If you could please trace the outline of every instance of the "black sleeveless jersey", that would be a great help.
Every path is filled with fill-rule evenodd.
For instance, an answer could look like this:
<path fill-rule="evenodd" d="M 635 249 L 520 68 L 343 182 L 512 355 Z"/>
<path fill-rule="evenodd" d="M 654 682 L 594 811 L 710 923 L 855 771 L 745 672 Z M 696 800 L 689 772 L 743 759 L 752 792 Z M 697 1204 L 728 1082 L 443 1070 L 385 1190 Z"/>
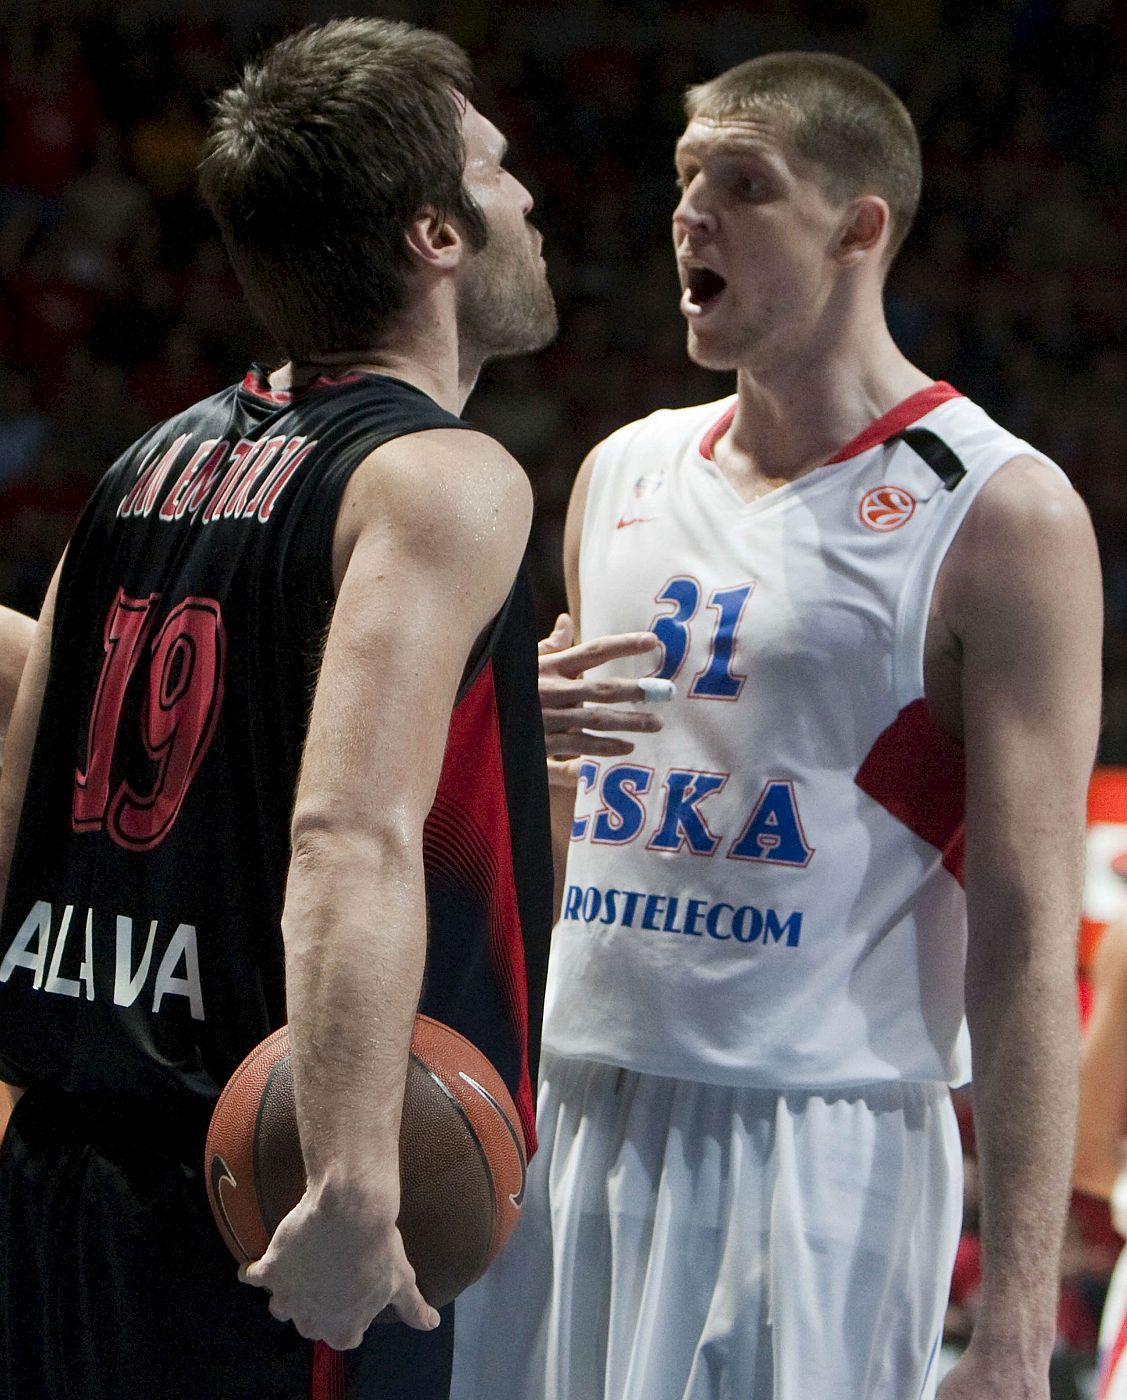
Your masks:
<path fill-rule="evenodd" d="M 91 1097 L 206 1110 L 240 1058 L 286 1018 L 280 916 L 289 855 L 289 825 L 313 689 L 334 601 L 330 546 L 343 490 L 353 470 L 379 444 L 423 429 L 468 427 L 409 384 L 364 372 L 320 380 L 294 395 L 273 392 L 257 366 L 244 381 L 155 428 L 111 468 L 88 504 L 69 549 L 60 580 L 49 675 L 0 930 L 0 1078 Z M 489 1055 L 511 1090 L 533 1142 L 532 1096 L 550 918 L 551 880 L 544 747 L 536 693 L 534 622 L 524 567 L 458 692 L 439 787 L 424 835 L 429 947 L 421 1010 L 457 1028 Z"/>

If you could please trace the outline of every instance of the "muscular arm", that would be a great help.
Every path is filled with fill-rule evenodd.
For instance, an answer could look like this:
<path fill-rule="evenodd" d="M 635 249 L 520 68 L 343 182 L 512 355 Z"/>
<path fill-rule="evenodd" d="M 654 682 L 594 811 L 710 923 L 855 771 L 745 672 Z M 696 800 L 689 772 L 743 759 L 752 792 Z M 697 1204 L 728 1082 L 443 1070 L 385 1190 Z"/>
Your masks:
<path fill-rule="evenodd" d="M 504 603 L 519 564 L 530 524 L 531 493 L 522 472 L 494 442 L 464 431 L 436 431 L 387 444 L 356 472 L 341 508 L 334 550 L 339 589 L 311 715 L 292 823 L 292 853 L 283 916 L 289 1016 L 299 1128 L 309 1181 L 304 1200 L 281 1225 L 266 1257 L 245 1276 L 272 1290 L 272 1312 L 338 1347 L 357 1345 L 368 1323 L 390 1300 L 413 1325 L 431 1325 L 437 1318 L 417 1294 L 395 1225 L 399 1204 L 398 1137 L 408 1050 L 427 947 L 421 832 L 439 780 L 453 701 L 474 643 Z"/>
<path fill-rule="evenodd" d="M 962 657 L 961 720 L 966 753 L 967 895 L 969 934 L 965 998 L 973 1048 L 974 1093 L 982 1200 L 984 1275 L 981 1310 L 968 1357 L 940 1394 L 945 1396 L 1048 1397 L 1047 1366 L 1054 1336 L 1059 1257 L 1068 1197 L 1076 1098 L 1075 934 L 1079 916 L 1086 789 L 1095 753 L 1100 697 L 1101 592 L 1091 526 L 1079 498 L 1040 462 L 1018 458 L 988 483 L 960 532 L 943 569 L 938 598 Z"/>
<path fill-rule="evenodd" d="M 1107 928 L 1100 941 L 1093 966 L 1093 1003 L 1082 1045 L 1077 1143 L 1072 1182 L 1077 1189 L 1107 1200 L 1123 1163 L 1122 1144 L 1127 1128 L 1127 921 L 1121 921 Z"/>

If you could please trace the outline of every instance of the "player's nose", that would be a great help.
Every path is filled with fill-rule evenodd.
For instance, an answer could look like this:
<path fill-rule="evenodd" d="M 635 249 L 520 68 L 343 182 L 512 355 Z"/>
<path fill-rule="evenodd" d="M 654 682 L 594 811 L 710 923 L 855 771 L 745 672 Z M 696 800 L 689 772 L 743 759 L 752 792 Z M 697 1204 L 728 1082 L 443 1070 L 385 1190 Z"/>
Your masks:
<path fill-rule="evenodd" d="M 681 197 L 673 213 L 673 226 L 675 239 L 679 240 L 687 235 L 710 233 L 715 230 L 715 218 L 708 201 L 706 192 L 700 186 L 698 180 L 689 184 L 682 190 Z"/>
<path fill-rule="evenodd" d="M 515 176 L 510 176 L 516 188 L 516 192 L 522 213 L 527 218 L 534 207 L 534 200 L 532 194 Z"/>

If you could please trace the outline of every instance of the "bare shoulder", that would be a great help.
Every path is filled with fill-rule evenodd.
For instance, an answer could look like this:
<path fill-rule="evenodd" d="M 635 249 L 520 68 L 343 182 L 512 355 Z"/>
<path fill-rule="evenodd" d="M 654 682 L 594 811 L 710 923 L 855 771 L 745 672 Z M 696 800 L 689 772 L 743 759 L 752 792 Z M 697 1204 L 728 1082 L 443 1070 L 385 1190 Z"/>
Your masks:
<path fill-rule="evenodd" d="M 571 489 L 567 515 L 567 529 L 574 534 L 578 544 L 578 532 L 581 530 L 592 473 L 602 444 L 600 444 L 590 450 L 580 465 Z"/>
<path fill-rule="evenodd" d="M 520 464 L 494 438 L 466 429 L 435 429 L 399 437 L 373 451 L 353 474 L 341 504 L 334 542 L 334 569 L 339 576 L 363 530 L 395 532 L 403 546 L 430 556 L 497 557 L 502 561 L 519 560 L 525 546 L 532 515 L 532 488 Z"/>
<path fill-rule="evenodd" d="M 580 622 L 580 609 L 579 558 L 587 499 L 591 477 L 602 443 L 590 450 L 581 464 L 572 487 L 566 516 L 563 545 L 563 558 L 565 582 L 569 610 L 576 628 L 576 641 Z"/>
<path fill-rule="evenodd" d="M 1098 581 L 1097 551 L 1090 518 L 1081 497 L 1059 473 L 1038 458 L 1020 455 L 1006 464 L 984 485 L 953 542 L 943 568 L 941 583 L 945 614 L 958 631 L 958 623 L 976 620 L 983 605 L 1004 610 L 1008 599 L 1018 604 L 1049 590 L 1087 590 Z"/>
<path fill-rule="evenodd" d="M 1032 542 L 1082 543 L 1092 538 L 1090 519 L 1082 499 L 1064 477 L 1046 463 L 1029 455 L 1013 458 L 983 486 L 951 550 L 974 555 L 987 543 L 1020 548 L 1024 555 Z"/>
<path fill-rule="evenodd" d="M 472 524 L 508 511 L 531 512 L 531 488 L 523 469 L 498 441 L 482 433 L 464 429 L 435 429 L 399 437 L 373 451 L 353 475 L 350 492 L 359 503 L 376 498 L 382 511 L 404 509 L 415 519 L 422 517 L 434 525 L 448 519 L 455 525 L 469 517 Z"/>

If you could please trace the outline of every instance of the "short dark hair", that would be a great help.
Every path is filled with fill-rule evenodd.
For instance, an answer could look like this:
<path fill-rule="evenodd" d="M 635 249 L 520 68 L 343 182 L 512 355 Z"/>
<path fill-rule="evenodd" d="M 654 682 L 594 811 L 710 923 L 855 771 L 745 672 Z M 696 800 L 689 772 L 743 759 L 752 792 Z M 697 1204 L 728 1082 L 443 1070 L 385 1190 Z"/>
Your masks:
<path fill-rule="evenodd" d="M 287 354 L 296 359 L 326 352 L 369 348 L 404 305 L 408 256 L 403 232 L 425 207 L 459 222 L 475 248 L 486 243 L 485 217 L 463 185 L 462 102 L 473 87 L 470 63 L 460 47 L 441 35 L 400 22 L 377 19 L 344 19 L 305 29 L 276 43 L 218 100 L 200 176 L 202 191 L 218 222 L 236 272 L 254 310 Z"/>
<path fill-rule="evenodd" d="M 912 225 L 919 203 L 922 176 L 919 140 L 906 107 L 882 81 L 862 65 L 834 54 L 806 52 L 779 52 L 752 59 L 687 92 L 684 105 L 688 117 L 726 118 L 766 109 L 781 115 L 786 133 L 800 154 L 821 166 L 829 195 L 844 201 L 863 193 L 876 193 L 887 201 L 891 213 L 890 258 L 898 251 Z"/>

